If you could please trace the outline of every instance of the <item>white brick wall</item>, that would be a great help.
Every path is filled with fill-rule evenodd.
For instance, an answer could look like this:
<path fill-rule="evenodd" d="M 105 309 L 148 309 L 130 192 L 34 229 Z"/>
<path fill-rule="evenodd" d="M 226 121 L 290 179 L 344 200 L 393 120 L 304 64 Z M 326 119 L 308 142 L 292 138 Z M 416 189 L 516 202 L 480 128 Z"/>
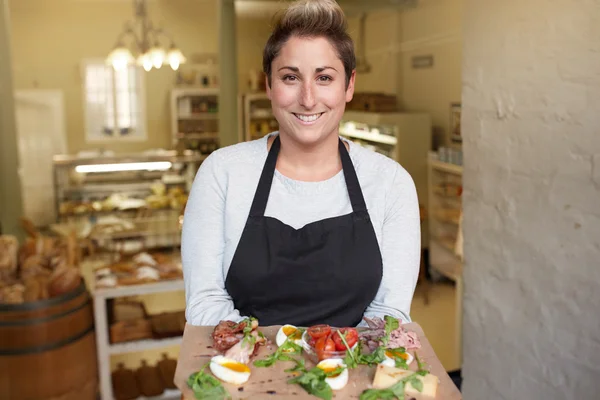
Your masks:
<path fill-rule="evenodd" d="M 463 90 L 464 172 L 464 228 L 465 244 L 463 354 L 464 399 L 600 399 L 600 0 L 467 0 L 465 5 Z"/>

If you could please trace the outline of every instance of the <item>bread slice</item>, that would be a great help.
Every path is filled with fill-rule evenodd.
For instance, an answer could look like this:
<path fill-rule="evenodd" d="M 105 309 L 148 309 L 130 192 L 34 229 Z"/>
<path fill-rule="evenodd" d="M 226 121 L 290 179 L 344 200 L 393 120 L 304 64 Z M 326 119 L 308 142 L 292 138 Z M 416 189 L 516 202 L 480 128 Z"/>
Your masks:
<path fill-rule="evenodd" d="M 377 367 L 373 383 L 373 388 L 378 389 L 387 389 L 408 376 L 414 374 L 414 371 L 400 369 L 398 368 L 385 366 L 380 364 Z M 435 398 L 436 396 L 438 384 L 438 378 L 430 373 L 425 376 L 415 375 L 423 384 L 423 390 L 420 392 L 414 388 L 409 381 L 405 386 L 405 393 L 409 396 L 417 396 L 427 398 Z"/>

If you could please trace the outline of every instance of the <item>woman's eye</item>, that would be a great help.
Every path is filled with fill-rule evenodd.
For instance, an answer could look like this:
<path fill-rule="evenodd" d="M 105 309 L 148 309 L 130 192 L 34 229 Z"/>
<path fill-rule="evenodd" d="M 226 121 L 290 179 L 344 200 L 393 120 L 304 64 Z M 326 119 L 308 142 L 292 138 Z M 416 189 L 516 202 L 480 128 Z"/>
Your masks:
<path fill-rule="evenodd" d="M 292 75 L 286 75 L 288 76 L 284 76 L 283 79 L 285 81 L 293 81 L 297 80 L 297 77 Z"/>
<path fill-rule="evenodd" d="M 319 76 L 318 79 L 318 81 L 323 82 L 327 82 L 332 81 L 332 78 L 329 76 Z"/>

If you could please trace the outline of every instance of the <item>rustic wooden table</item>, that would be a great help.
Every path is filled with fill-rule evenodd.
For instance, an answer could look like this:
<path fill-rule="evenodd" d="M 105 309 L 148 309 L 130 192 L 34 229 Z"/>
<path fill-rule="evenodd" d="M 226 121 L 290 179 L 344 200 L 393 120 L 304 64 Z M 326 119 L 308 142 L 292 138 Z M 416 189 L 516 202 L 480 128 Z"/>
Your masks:
<path fill-rule="evenodd" d="M 284 371 L 294 365 L 290 362 L 278 362 L 269 368 L 257 368 L 250 363 L 251 373 L 250 380 L 240 387 L 224 383 L 223 385 L 233 399 L 315 399 L 299 386 L 286 383 L 292 376 Z M 187 378 L 199 369 L 218 353 L 211 347 L 212 343 L 211 334 L 214 327 L 186 325 L 180 352 L 175 378 L 175 383 L 182 391 L 185 400 L 191 400 L 195 398 L 192 391 L 187 386 Z M 416 332 L 420 339 L 422 347 L 418 352 L 420 358 L 430 366 L 430 372 L 439 378 L 439 383 L 436 399 L 453 400 L 462 400 L 461 394 L 442 366 L 420 326 L 415 323 L 405 324 L 406 329 Z M 334 397 L 340 399 L 357 399 L 361 393 L 371 385 L 375 371 L 374 367 L 359 366 L 358 368 L 351 370 L 348 384 L 344 389 L 334 392 Z M 276 350 L 275 336 L 280 326 L 258 327 L 273 343 L 268 346 L 261 346 L 255 359 L 261 359 Z M 412 362 L 411 369 L 416 369 L 416 362 Z M 307 366 L 313 366 L 307 359 Z"/>

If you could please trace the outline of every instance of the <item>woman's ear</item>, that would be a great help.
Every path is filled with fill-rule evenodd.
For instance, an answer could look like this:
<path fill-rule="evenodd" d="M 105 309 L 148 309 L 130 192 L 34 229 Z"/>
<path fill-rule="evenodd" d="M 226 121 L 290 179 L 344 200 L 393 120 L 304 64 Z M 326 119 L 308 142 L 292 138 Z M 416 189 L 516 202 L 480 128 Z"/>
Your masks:
<path fill-rule="evenodd" d="M 350 77 L 347 88 L 346 89 L 346 102 L 350 102 L 352 100 L 354 92 L 355 86 L 356 70 L 353 70 Z"/>

